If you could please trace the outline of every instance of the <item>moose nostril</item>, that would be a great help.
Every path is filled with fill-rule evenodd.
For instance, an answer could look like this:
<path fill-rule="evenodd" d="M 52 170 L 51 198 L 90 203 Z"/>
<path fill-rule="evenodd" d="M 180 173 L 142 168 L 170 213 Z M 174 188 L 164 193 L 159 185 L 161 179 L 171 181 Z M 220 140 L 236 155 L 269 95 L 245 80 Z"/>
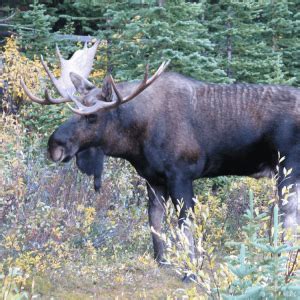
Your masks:
<path fill-rule="evenodd" d="M 60 146 L 57 146 L 57 147 L 53 149 L 48 151 L 48 154 L 50 158 L 51 159 L 56 162 L 62 161 L 64 157 L 64 148 Z"/>

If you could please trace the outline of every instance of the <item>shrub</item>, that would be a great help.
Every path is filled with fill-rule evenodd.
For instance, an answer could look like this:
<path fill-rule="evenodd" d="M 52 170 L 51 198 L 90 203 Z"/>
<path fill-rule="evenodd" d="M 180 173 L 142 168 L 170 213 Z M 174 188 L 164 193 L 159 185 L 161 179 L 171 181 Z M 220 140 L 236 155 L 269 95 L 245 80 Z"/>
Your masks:
<path fill-rule="evenodd" d="M 211 197 L 206 205 L 196 199 L 195 212 L 189 212 L 190 218 L 182 228 L 177 228 L 172 208 L 167 207 L 169 233 L 161 235 L 167 246 L 167 261 L 179 274 L 193 274 L 197 289 L 187 289 L 186 295 L 201 299 L 204 292 L 208 298 L 217 299 L 296 299 L 300 296 L 299 245 L 292 247 L 280 242 L 281 228 L 278 216 L 278 205 L 274 207 L 272 231 L 269 231 L 270 220 L 267 209 L 263 212 L 258 208 L 254 208 L 253 194 L 250 190 L 249 199 L 249 207 L 244 214 L 243 226 L 240 235 L 235 235 L 234 241 L 225 229 L 227 207 L 219 205 L 217 200 Z M 188 226 L 194 234 L 196 247 L 198 254 L 197 259 L 191 260 L 189 243 L 184 233 L 184 226 Z M 234 249 L 240 250 L 235 255 Z M 267 235 L 272 232 L 272 236 Z"/>

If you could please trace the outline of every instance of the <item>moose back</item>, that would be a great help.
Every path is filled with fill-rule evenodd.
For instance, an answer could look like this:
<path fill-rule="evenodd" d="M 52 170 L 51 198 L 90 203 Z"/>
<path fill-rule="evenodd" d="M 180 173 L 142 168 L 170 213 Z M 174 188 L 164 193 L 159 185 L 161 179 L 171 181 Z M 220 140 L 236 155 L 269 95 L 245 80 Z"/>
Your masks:
<path fill-rule="evenodd" d="M 98 42 L 92 47 L 78 50 L 70 60 L 64 60 L 57 49 L 62 68 L 61 77 L 56 79 L 43 60 L 43 66 L 62 98 L 55 99 L 45 90 L 45 100 L 31 94 L 22 80 L 22 85 L 29 97 L 34 101 L 41 104 L 56 104 L 64 102 L 72 102 L 77 108 L 71 107 L 75 114 L 55 130 L 48 141 L 48 155 L 55 162 L 66 162 L 76 156 L 77 165 L 82 172 L 95 177 L 95 188 L 99 190 L 104 155 L 122 158 L 128 160 L 142 177 L 146 179 L 149 198 L 149 221 L 154 230 L 152 234 L 155 258 L 159 261 L 163 260 L 164 244 L 155 232 L 160 232 L 164 209 L 163 203 L 170 197 L 175 206 L 182 199 L 184 204 L 179 214 L 179 224 L 183 224 L 186 217 L 186 210 L 194 207 L 192 181 L 201 177 L 211 177 L 223 175 L 269 176 L 276 168 L 279 153 L 286 158 L 279 166 L 278 190 L 280 195 L 283 186 L 293 184 L 294 193 L 290 196 L 287 204 L 280 203 L 285 228 L 295 229 L 300 222 L 300 192 L 298 185 L 300 178 L 300 90 L 289 86 L 241 84 L 208 84 L 171 72 L 164 72 L 168 63 L 163 63 L 156 73 L 149 79 L 146 73 L 142 82 L 125 82 L 116 84 L 111 76 L 106 77 L 101 88 L 96 88 L 88 79 Z M 292 174 L 283 181 L 283 168 L 293 169 Z M 192 236 L 187 229 L 186 233 L 192 245 Z M 194 249 L 191 244 L 191 256 Z"/>

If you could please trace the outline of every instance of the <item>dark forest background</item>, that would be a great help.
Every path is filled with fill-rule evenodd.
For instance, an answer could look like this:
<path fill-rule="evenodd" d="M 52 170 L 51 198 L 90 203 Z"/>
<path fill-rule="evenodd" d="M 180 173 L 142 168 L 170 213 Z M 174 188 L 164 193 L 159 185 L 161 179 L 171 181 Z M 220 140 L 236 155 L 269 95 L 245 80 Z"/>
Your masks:
<path fill-rule="evenodd" d="M 52 51 L 54 43 L 63 40 L 66 48 L 71 48 L 70 36 L 64 38 L 60 35 L 88 35 L 108 42 L 107 55 L 107 69 L 120 79 L 131 79 L 141 74 L 146 61 L 156 66 L 164 59 L 172 59 L 172 69 L 204 81 L 223 82 L 269 82 L 299 85 L 300 37 L 300 2 L 296 0 L 292 1 L 260 0 L 206 0 L 192 1 L 174 0 L 170 1 L 148 0 L 115 1 L 111 0 L 47 1 L 1 1 L 2 7 L 0 12 L 4 18 L 14 11 L 16 15 L 0 27 L 0 37 L 3 43 L 5 37 L 14 32 L 21 37 L 22 48 L 28 56 L 41 53 L 46 46 Z"/>
<path fill-rule="evenodd" d="M 41 53 L 57 78 L 60 73 L 54 45 L 58 45 L 66 59 L 86 41 L 92 44 L 95 39 L 101 39 L 90 80 L 100 86 L 105 75 L 110 72 L 117 81 L 140 79 L 148 62 L 152 73 L 165 60 L 171 59 L 169 69 L 206 82 L 229 83 L 240 82 L 282 84 L 300 87 L 300 0 L 276 0 L 118 0 L 42 0 L 38 1 L 14 0 L 6 1 L 0 0 L 0 287 L 0 299 L 238 299 L 300 299 L 300 247 L 288 248 L 280 242 L 281 229 L 276 208 L 279 201 L 275 188 L 276 178 L 257 180 L 251 178 L 223 177 L 195 181 L 196 208 L 193 229 L 198 257 L 196 261 L 189 260 L 187 241 L 177 226 L 176 212 L 170 203 L 166 207 L 165 235 L 169 268 L 159 268 L 153 258 L 153 252 L 147 213 L 147 196 L 144 181 L 125 160 L 106 158 L 101 193 L 95 194 L 93 187 L 93 180 L 79 172 L 74 161 L 58 165 L 46 159 L 47 140 L 54 129 L 72 114 L 65 105 L 38 105 L 28 101 L 20 84 L 21 75 L 32 92 L 43 98 L 46 86 L 55 94 L 41 65 L 40 58 Z M 195 274 L 195 282 L 190 285 L 182 284 L 178 275 L 187 271 Z M 293 170 L 286 170 L 287 177 Z"/>

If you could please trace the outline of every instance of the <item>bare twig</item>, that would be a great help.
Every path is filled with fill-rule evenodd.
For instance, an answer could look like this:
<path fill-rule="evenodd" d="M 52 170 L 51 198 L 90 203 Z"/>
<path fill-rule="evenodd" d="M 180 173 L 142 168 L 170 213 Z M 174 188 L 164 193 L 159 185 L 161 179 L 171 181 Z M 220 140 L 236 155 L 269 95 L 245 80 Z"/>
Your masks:
<path fill-rule="evenodd" d="M 290 253 L 290 255 L 287 266 L 287 270 L 285 278 L 285 282 L 288 283 L 291 281 L 291 277 L 295 271 L 295 269 L 297 262 L 298 254 L 300 253 L 300 249 L 298 249 L 293 260 L 292 266 L 289 268 L 292 258 L 293 252 Z"/>
<path fill-rule="evenodd" d="M 13 13 L 9 16 L 5 18 L 1 19 L 0 18 L 0 23 L 6 23 L 12 20 L 16 14 L 16 12 Z"/>

